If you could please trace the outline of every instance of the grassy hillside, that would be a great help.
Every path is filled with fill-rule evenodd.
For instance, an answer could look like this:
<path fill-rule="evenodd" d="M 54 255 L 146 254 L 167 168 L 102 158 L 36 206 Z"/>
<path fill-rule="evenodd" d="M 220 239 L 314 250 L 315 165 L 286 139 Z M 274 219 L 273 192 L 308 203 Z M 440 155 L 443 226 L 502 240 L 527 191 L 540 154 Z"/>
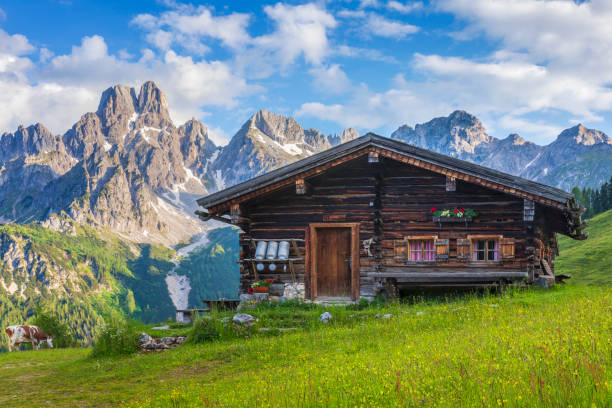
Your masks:
<path fill-rule="evenodd" d="M 257 309 L 250 312 L 260 319 L 258 327 L 299 327 L 292 332 L 256 331 L 254 337 L 230 339 L 202 345 L 186 345 L 170 351 L 116 359 L 95 360 L 88 357 L 89 351 L 81 349 L 0 354 L 0 383 L 7 392 L 0 393 L 0 406 L 95 406 L 124 405 L 136 407 L 241 406 L 265 407 L 398 406 L 443 407 L 603 407 L 612 405 L 612 341 L 609 334 L 612 324 L 612 293 L 609 288 L 565 286 L 548 291 L 535 290 L 507 292 L 502 296 L 471 297 L 440 303 L 422 303 L 368 307 L 364 309 L 290 305 Z M 335 317 L 330 324 L 320 323 L 317 318 L 324 309 Z M 375 314 L 392 313 L 391 319 L 376 318 Z"/>
<path fill-rule="evenodd" d="M 571 283 L 587 285 L 612 285 L 612 209 L 590 219 L 588 228 L 589 238 L 583 241 L 578 241 L 559 235 L 560 254 L 555 261 L 555 272 L 572 274 Z"/>
<path fill-rule="evenodd" d="M 171 261 L 175 254 L 175 250 L 159 245 L 142 244 L 137 246 L 119 239 L 112 234 L 76 223 L 74 233 L 61 233 L 33 223 L 25 225 L 13 224 L 0 225 L 0 247 L 9 259 L 0 258 L 0 327 L 32 321 L 36 305 L 41 305 L 70 326 L 81 344 L 90 344 L 98 328 L 108 316 L 136 318 L 145 322 L 163 321 L 174 316 L 174 307 L 169 297 L 164 277 L 175 265 Z M 179 273 L 188 274 L 192 280 L 193 304 L 201 305 L 201 298 L 216 297 L 218 293 L 228 297 L 236 297 L 238 278 L 236 231 L 230 228 L 211 231 L 211 243 L 195 252 L 181 262 Z M 6 347 L 6 338 L 3 334 L 0 338 L 0 351 Z M 5 288 L 19 288 L 11 292 Z"/>

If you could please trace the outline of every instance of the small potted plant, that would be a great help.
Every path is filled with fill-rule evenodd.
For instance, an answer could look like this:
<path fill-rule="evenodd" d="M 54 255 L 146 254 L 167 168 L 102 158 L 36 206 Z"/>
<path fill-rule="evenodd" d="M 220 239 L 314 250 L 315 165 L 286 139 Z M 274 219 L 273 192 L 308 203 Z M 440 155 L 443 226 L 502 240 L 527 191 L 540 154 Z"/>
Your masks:
<path fill-rule="evenodd" d="M 261 280 L 255 282 L 251 284 L 251 287 L 255 293 L 268 293 L 270 285 L 273 283 L 273 280 Z"/>
<path fill-rule="evenodd" d="M 478 215 L 473 209 L 463 207 L 459 208 L 441 210 L 434 207 L 432 207 L 431 210 L 434 222 L 465 222 L 472 221 L 470 220 Z"/>

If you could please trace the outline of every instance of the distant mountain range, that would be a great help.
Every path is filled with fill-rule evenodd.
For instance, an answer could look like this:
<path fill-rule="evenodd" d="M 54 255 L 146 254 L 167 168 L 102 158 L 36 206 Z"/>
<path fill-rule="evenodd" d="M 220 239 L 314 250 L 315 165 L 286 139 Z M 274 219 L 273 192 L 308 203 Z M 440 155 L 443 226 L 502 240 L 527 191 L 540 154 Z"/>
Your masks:
<path fill-rule="evenodd" d="M 208 228 L 194 216 L 195 198 L 240 182 L 358 137 L 358 132 L 350 127 L 335 135 L 325 135 L 317 129 L 304 129 L 295 119 L 262 110 L 250 117 L 225 147 L 216 146 L 210 139 L 207 127 L 195 118 L 178 127 L 171 121 L 164 93 L 152 82 L 147 82 L 139 90 L 118 84 L 103 92 L 97 111 L 84 114 L 64 135 L 54 135 L 40 123 L 0 136 L 0 224 L 9 224 L 0 233 L 0 294 L 16 305 L 33 297 L 45 297 L 55 290 L 57 299 L 85 290 L 87 286 L 99 292 L 108 291 L 126 297 L 132 290 L 136 304 L 124 310 L 145 310 L 153 292 L 157 297 L 166 290 L 164 280 L 167 273 L 191 274 L 192 292 L 204 296 L 211 287 L 211 279 L 225 279 L 224 274 L 236 269 L 229 252 L 215 245 L 195 245 L 205 241 Z M 403 125 L 389 136 L 394 139 L 568 190 L 575 186 L 599 186 L 612 175 L 612 140 L 602 132 L 579 125 L 563 131 L 552 144 L 540 146 L 525 140 L 515 133 L 502 140 L 489 135 L 477 117 L 463 111 L 457 111 L 414 127 Z M 95 267 L 94 255 L 75 254 L 73 250 L 65 249 L 67 262 L 47 244 L 40 232 L 41 228 L 61 241 L 56 235 L 91 237 L 98 230 L 99 240 L 108 243 L 116 239 L 123 243 L 116 257 L 131 257 L 115 280 L 103 279 L 95 273 L 84 280 L 76 279 L 84 273 L 79 262 Z M 194 259 L 207 259 L 215 270 L 206 270 L 187 259 L 185 265 L 192 265 L 193 273 L 155 248 L 169 248 L 192 242 Z M 9 226 L 37 221 L 41 227 L 23 230 Z M 165 298 L 164 314 L 172 308 Z M 159 317 L 161 313 L 151 310 L 151 316 Z M 232 242 L 225 232 L 224 243 Z"/>
<path fill-rule="evenodd" d="M 612 174 L 612 140 L 603 132 L 586 128 L 580 124 L 560 133 L 555 141 L 545 146 L 539 146 L 522 138 L 517 134 L 512 134 L 502 140 L 488 135 L 482 124 L 475 116 L 463 111 L 455 111 L 447 117 L 436 118 L 424 124 L 417 124 L 414 128 L 404 125 L 391 134 L 391 137 L 411 144 L 543 183 L 558 187 L 569 191 L 575 186 L 583 187 L 588 186 L 594 187 L 599 186 L 609 179 Z"/>
<path fill-rule="evenodd" d="M 201 223 L 193 217 L 194 198 L 234 184 L 358 137 L 357 130 L 349 128 L 336 135 L 325 135 L 317 129 L 304 129 L 295 119 L 262 110 L 250 117 L 225 147 L 218 147 L 210 140 L 207 127 L 200 121 L 193 119 L 177 127 L 170 118 L 164 93 L 152 82 L 146 82 L 139 91 L 119 84 L 103 92 L 97 112 L 87 113 L 63 135 L 54 135 L 41 124 L 18 128 L 14 133 L 4 133 L 0 139 L 0 220 L 4 222 L 52 221 L 54 217 L 64 216 L 82 223 L 107 227 L 138 242 L 156 242 L 173 245 L 203 231 Z M 525 140 L 515 133 L 502 140 L 489 135 L 477 117 L 463 111 L 455 111 L 447 117 L 440 117 L 414 127 L 403 125 L 389 136 L 394 139 L 568 190 L 575 186 L 599 186 L 612 175 L 612 140 L 602 132 L 579 125 L 563 131 L 552 144 L 540 146 Z"/>

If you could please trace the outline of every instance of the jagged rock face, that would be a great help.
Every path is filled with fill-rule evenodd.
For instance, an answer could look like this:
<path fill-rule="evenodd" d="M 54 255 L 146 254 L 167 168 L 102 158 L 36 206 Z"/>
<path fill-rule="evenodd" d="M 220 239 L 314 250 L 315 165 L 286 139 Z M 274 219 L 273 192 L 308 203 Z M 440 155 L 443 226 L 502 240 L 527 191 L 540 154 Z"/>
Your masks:
<path fill-rule="evenodd" d="M 50 290 L 64 295 L 74 291 L 78 292 L 85 289 L 82 281 L 74 270 L 69 270 L 55 263 L 44 254 L 39 252 L 32 246 L 30 241 L 4 233 L 0 233 L 0 285 L 8 294 L 26 299 L 34 293 L 40 294 L 41 290 Z"/>
<path fill-rule="evenodd" d="M 95 150 L 104 149 L 108 150 L 111 145 L 106 140 L 102 128 L 100 117 L 94 113 L 86 113 L 81 118 L 63 137 L 63 143 L 70 154 L 74 157 L 82 158 L 92 154 Z"/>
<path fill-rule="evenodd" d="M 25 155 L 35 155 L 41 153 L 55 151 L 65 151 L 61 137 L 54 135 L 47 129 L 39 123 L 28 127 L 20 126 L 15 133 L 4 133 L 0 139 L 0 163 Z"/>
<path fill-rule="evenodd" d="M 547 184 L 554 185 L 569 191 L 575 186 L 585 186 L 598 187 L 609 179 L 612 174 L 612 141 L 605 133 L 595 130 L 586 128 L 580 124 L 560 133 L 556 140 L 543 148 L 540 154 L 519 174 L 524 177 Z"/>
<path fill-rule="evenodd" d="M 543 147 L 537 145 L 524 139 L 517 134 L 510 134 L 507 138 L 500 140 L 493 138 L 491 143 L 482 147 L 482 150 L 477 149 L 477 151 L 483 159 L 480 164 L 512 174 L 520 174 L 541 152 Z"/>
<path fill-rule="evenodd" d="M 424 124 L 417 124 L 414 129 L 406 125 L 402 126 L 392 133 L 391 138 L 398 139 L 407 143 L 458 158 L 467 159 L 474 155 L 478 147 L 483 144 L 487 144 L 491 142 L 491 137 L 487 134 L 485 129 L 481 122 L 475 116 L 463 111 L 456 111 L 447 117 L 442 117 L 436 118 Z"/>
<path fill-rule="evenodd" d="M 359 134 L 357 130 L 353 128 L 346 128 L 339 134 L 341 135 L 335 134 L 330 136 L 329 139 L 330 143 L 334 146 L 340 144 L 353 140 L 359 137 Z"/>
<path fill-rule="evenodd" d="M 126 86 L 116 85 L 103 92 L 99 106 L 96 115 L 100 118 L 102 129 L 111 144 L 118 145 L 122 145 L 130 123 L 134 121 L 138 102 L 136 98 L 134 89 Z"/>
<path fill-rule="evenodd" d="M 576 186 L 585 186 L 598 187 L 612 176 L 612 140 L 600 131 L 588 129 L 581 125 L 563 131 L 554 142 L 546 146 L 541 146 L 526 141 L 518 135 L 513 134 L 502 140 L 488 135 L 481 122 L 474 116 L 462 111 L 455 111 L 448 117 L 437 118 L 423 124 L 417 124 L 414 129 L 406 125 L 402 126 L 392 133 L 391 137 L 424 148 L 473 162 L 502 171 L 568 190 Z"/>
<path fill-rule="evenodd" d="M 200 121 L 192 120 L 177 129 L 171 121 L 165 96 L 153 82 L 147 82 L 141 88 L 137 97 L 134 88 L 118 85 L 104 91 L 97 112 L 84 114 L 79 121 L 62 136 L 55 136 L 39 124 L 26 128 L 21 127 L 13 134 L 5 134 L 0 141 L 2 152 L 0 179 L 0 192 L 3 198 L 0 202 L 0 220 L 23 222 L 31 220 L 46 221 L 54 213 L 67 213 L 76 220 L 109 227 L 136 239 L 169 243 L 188 238 L 201 230 L 201 223 L 192 216 L 194 196 L 207 193 L 202 180 L 213 157 L 218 154 L 218 149 L 209 139 L 206 127 Z"/>
<path fill-rule="evenodd" d="M 304 129 L 295 119 L 261 110 L 246 121 L 227 146 L 219 148 L 211 141 L 205 124 L 193 119 L 177 128 L 171 121 L 165 96 L 153 82 L 147 82 L 138 90 L 117 84 L 103 92 L 97 112 L 84 114 L 64 135 L 53 135 L 40 124 L 20 128 L 14 133 L 5 133 L 0 140 L 0 222 L 48 221 L 53 214 L 67 214 L 80 222 L 107 226 L 136 240 L 171 243 L 196 234 L 203 227 L 192 215 L 195 208 L 195 198 L 213 190 L 224 188 L 358 137 L 357 130 L 350 128 L 329 137 L 314 129 Z M 474 116 L 462 111 L 456 111 L 447 117 L 436 118 L 413 128 L 405 125 L 394 131 L 391 137 L 425 148 L 567 189 L 577 186 L 598 186 L 612 175 L 612 141 L 604 134 L 580 125 L 562 132 L 556 141 L 547 146 L 538 146 L 513 134 L 502 140 L 488 135 L 482 123 Z"/>
<path fill-rule="evenodd" d="M 215 188 L 220 189 L 241 182 L 272 169 L 280 167 L 331 147 L 329 140 L 320 131 L 313 129 L 304 130 L 294 119 L 262 110 L 251 117 L 242 127 L 223 150 L 212 165 L 208 180 Z"/>

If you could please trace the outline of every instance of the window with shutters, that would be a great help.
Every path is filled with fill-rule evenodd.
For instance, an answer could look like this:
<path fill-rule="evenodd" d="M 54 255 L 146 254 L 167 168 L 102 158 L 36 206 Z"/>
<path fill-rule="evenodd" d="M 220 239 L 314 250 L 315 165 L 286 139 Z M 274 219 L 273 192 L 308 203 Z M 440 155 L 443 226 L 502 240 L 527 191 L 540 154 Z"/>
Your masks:
<path fill-rule="evenodd" d="M 498 262 L 504 260 L 509 260 L 514 259 L 515 253 L 515 244 L 513 238 L 504 238 L 503 236 L 489 235 L 477 235 L 473 236 L 468 236 L 468 240 L 457 240 L 457 259 L 468 259 L 472 262 Z"/>
<path fill-rule="evenodd" d="M 409 262 L 435 262 L 435 254 L 434 239 L 414 239 L 409 241 Z"/>
<path fill-rule="evenodd" d="M 457 259 L 461 261 L 465 261 L 469 260 L 470 254 L 470 249 L 471 243 L 469 239 L 457 239 Z"/>
<path fill-rule="evenodd" d="M 473 261 L 499 261 L 499 244 L 498 240 L 490 239 L 478 239 L 472 241 L 473 249 Z"/>
<path fill-rule="evenodd" d="M 394 241 L 395 261 L 403 264 L 432 263 L 448 258 L 448 240 L 440 240 L 435 236 L 407 236 L 402 240 L 398 240 Z M 443 245 L 446 241 L 446 247 Z"/>

